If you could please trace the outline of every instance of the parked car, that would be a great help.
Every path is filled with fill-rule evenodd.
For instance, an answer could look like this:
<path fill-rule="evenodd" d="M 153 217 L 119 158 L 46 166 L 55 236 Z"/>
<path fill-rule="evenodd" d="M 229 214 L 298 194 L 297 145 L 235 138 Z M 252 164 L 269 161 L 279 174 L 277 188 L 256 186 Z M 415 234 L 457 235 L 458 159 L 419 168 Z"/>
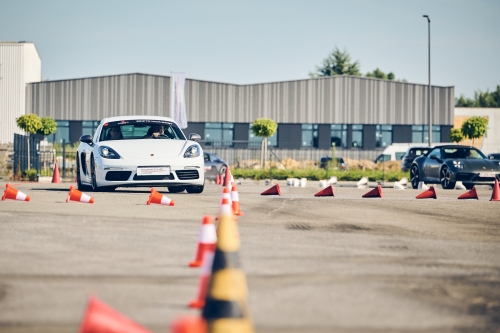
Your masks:
<path fill-rule="evenodd" d="M 416 158 L 413 162 L 410 171 L 411 184 L 414 189 L 418 188 L 419 182 L 441 184 L 444 189 L 453 189 L 457 181 L 461 181 L 467 189 L 471 189 L 475 185 L 493 185 L 495 180 L 500 178 L 500 161 L 490 160 L 479 150 L 473 147 L 457 145 L 436 146 L 427 153 Z"/>
<path fill-rule="evenodd" d="M 491 160 L 500 160 L 500 153 L 494 153 L 487 155 L 487 158 Z"/>
<path fill-rule="evenodd" d="M 344 171 L 348 169 L 349 168 L 342 157 L 335 157 L 335 159 L 334 163 L 331 163 L 332 166 L 335 171 L 335 169 L 344 170 Z M 321 157 L 320 159 L 320 163 L 319 167 L 324 169 L 327 167 L 328 163 L 332 161 L 332 158 L 327 156 L 325 157 Z"/>
<path fill-rule="evenodd" d="M 204 155 L 205 177 L 207 179 L 215 179 L 217 174 L 221 175 L 225 175 L 227 166 L 228 164 L 216 155 L 212 153 L 209 153 L 205 152 Z"/>
<path fill-rule="evenodd" d="M 427 146 L 423 147 L 409 147 L 406 153 L 402 158 L 402 161 L 401 170 L 405 172 L 409 170 L 410 170 L 412 164 L 415 158 L 427 153 L 427 152 L 431 149 Z"/>
<path fill-rule="evenodd" d="M 197 142 L 201 137 L 197 134 L 193 134 L 187 139 L 182 131 L 172 119 L 164 117 L 152 116 L 122 116 L 103 119 L 98 126 L 94 136 L 84 135 L 80 138 L 81 142 L 77 150 L 77 185 L 79 189 L 88 187 L 92 190 L 113 190 L 117 187 L 140 187 L 167 186 L 170 192 L 181 192 L 185 190 L 189 193 L 201 193 L 204 188 L 204 175 L 203 152 L 201 147 Z"/>

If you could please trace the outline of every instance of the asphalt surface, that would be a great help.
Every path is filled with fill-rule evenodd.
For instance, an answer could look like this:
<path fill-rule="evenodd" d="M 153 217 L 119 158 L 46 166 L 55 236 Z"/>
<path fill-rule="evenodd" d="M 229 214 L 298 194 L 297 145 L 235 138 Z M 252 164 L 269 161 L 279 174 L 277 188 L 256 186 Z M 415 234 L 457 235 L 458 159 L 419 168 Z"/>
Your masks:
<path fill-rule="evenodd" d="M 421 190 L 383 189 L 384 198 L 361 198 L 369 189 L 358 189 L 347 183 L 335 186 L 335 197 L 318 198 L 313 196 L 320 189 L 316 181 L 303 188 L 288 187 L 281 181 L 283 196 L 260 196 L 261 192 L 270 187 L 263 182 L 245 181 L 238 187 L 243 215 L 237 220 L 242 245 L 240 255 L 249 290 L 249 307 L 256 332 L 500 332 L 500 202 L 489 202 L 492 190 L 487 187 L 478 188 L 479 200 L 456 200 L 465 191 L 437 189 L 438 199 L 415 200 Z M 207 185 L 203 194 L 168 194 L 166 187 L 157 189 L 176 202 L 175 206 L 146 205 L 150 189 L 119 189 L 113 193 L 87 193 L 95 199 L 95 204 L 65 202 L 70 184 L 10 183 L 31 197 L 31 202 L 0 201 L 0 332 L 76 332 L 84 311 L 88 295 L 93 294 L 126 316 L 155 332 L 169 332 L 168 326 L 178 317 L 197 314 L 186 306 L 197 294 L 199 270 L 186 266 L 194 257 L 202 215 L 217 215 L 222 190 L 220 186 Z M 6 182 L 0 182 L 1 194 Z"/>

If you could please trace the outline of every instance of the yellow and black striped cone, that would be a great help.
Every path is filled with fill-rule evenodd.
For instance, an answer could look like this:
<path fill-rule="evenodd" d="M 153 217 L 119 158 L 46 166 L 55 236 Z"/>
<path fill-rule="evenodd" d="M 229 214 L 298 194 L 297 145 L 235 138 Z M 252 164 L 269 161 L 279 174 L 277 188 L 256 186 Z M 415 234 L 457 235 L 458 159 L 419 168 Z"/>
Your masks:
<path fill-rule="evenodd" d="M 240 269 L 239 254 L 240 242 L 237 229 L 237 225 L 230 215 L 224 214 L 219 217 L 218 238 L 216 250 L 212 266 L 212 273 L 206 298 L 202 314 L 202 317 L 207 321 L 209 332 L 214 333 L 224 332 L 247 333 L 254 332 L 247 306 L 247 301 L 248 291 L 245 273 Z"/>

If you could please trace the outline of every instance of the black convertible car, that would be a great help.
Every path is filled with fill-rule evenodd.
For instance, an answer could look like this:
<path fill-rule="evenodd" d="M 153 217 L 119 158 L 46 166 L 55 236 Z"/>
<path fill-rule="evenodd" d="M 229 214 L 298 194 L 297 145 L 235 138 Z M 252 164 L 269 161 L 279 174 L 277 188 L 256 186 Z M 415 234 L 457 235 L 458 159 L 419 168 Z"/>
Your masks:
<path fill-rule="evenodd" d="M 453 189 L 457 181 L 461 181 L 467 189 L 471 189 L 475 185 L 493 185 L 495 180 L 500 178 L 500 161 L 494 160 L 490 160 L 479 150 L 473 147 L 456 145 L 446 145 L 444 146 L 437 146 L 425 154 L 415 159 L 410 170 L 411 183 L 413 188 L 417 189 L 420 181 L 427 183 L 441 184 L 444 189 Z"/>

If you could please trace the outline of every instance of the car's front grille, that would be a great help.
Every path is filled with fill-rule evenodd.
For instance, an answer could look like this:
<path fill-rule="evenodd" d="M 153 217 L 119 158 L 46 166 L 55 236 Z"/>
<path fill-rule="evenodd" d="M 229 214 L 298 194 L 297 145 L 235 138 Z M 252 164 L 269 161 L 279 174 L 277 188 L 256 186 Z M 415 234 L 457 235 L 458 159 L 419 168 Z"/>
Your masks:
<path fill-rule="evenodd" d="M 176 173 L 179 180 L 188 180 L 199 179 L 199 174 L 198 170 L 190 169 L 186 169 L 188 170 L 177 170 Z"/>
<path fill-rule="evenodd" d="M 109 171 L 106 173 L 105 180 L 108 181 L 124 181 L 128 180 L 131 174 L 131 171 Z"/>
<path fill-rule="evenodd" d="M 140 176 L 136 174 L 133 178 L 134 181 L 149 181 L 168 180 L 173 180 L 174 178 L 173 174 L 165 175 L 144 175 Z"/>

